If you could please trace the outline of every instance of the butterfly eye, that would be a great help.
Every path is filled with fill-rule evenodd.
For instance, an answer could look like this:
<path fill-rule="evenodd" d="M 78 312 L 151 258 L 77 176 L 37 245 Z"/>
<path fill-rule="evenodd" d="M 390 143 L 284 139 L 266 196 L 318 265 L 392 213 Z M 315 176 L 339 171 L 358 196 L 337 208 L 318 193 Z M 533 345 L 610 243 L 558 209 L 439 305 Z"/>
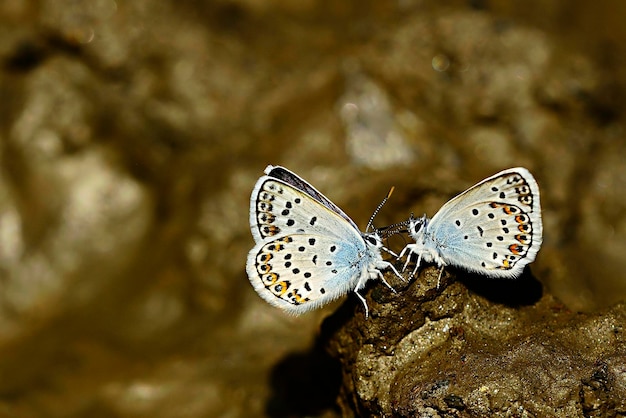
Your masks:
<path fill-rule="evenodd" d="M 415 233 L 419 232 L 422 228 L 423 224 L 422 222 L 416 222 L 413 226 L 414 231 Z"/>
<path fill-rule="evenodd" d="M 378 245 L 378 241 L 375 236 L 371 235 L 369 235 L 365 237 L 365 238 L 368 243 L 372 245 Z"/>

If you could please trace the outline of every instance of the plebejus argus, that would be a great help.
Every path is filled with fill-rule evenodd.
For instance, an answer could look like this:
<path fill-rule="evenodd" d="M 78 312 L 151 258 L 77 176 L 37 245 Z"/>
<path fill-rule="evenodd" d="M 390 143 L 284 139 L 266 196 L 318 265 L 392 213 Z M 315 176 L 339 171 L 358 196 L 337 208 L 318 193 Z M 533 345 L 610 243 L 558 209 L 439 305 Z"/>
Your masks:
<path fill-rule="evenodd" d="M 353 290 L 364 304 L 367 316 L 368 308 L 364 298 L 358 292 L 371 279 L 379 278 L 392 290 L 391 286 L 385 281 L 381 271 L 388 268 L 401 277 L 392 264 L 382 259 L 381 250 L 386 250 L 377 231 L 362 233 L 345 213 L 307 182 L 292 172 L 280 166 L 268 166 L 254 187 L 250 202 L 250 227 L 256 244 L 248 254 L 246 269 L 250 282 L 261 297 L 271 304 L 293 314 L 301 314 L 336 299 Z M 365 231 L 370 229 L 371 221 Z"/>
<path fill-rule="evenodd" d="M 482 181 L 445 203 L 437 213 L 430 219 L 425 216 L 416 219 L 411 216 L 408 222 L 408 230 L 415 243 L 408 244 L 400 254 L 400 258 L 408 252 L 405 270 L 413 254 L 417 254 L 418 259 L 412 275 L 416 273 L 422 261 L 436 264 L 441 268 L 439 279 L 445 265 L 455 266 L 491 277 L 515 278 L 521 274 L 525 266 L 534 260 L 541 246 L 543 233 L 539 190 L 535 179 L 527 169 L 519 167 L 502 171 Z"/>

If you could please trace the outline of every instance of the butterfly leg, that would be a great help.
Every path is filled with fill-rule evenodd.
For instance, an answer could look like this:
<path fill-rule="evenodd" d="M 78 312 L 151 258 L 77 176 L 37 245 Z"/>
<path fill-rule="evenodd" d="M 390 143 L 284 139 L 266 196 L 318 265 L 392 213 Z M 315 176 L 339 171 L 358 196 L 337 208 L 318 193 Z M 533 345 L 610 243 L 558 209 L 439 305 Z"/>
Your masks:
<path fill-rule="evenodd" d="M 367 303 L 364 297 L 357 291 L 354 292 L 361 301 L 365 309 L 365 317 L 367 320 L 369 312 L 369 311 Z"/>
<path fill-rule="evenodd" d="M 395 275 L 399 278 L 404 282 L 406 282 L 406 280 L 398 271 L 393 264 L 389 263 L 390 262 L 383 261 L 383 262 L 379 264 L 377 268 L 382 270 L 387 269 L 391 269 Z"/>
<path fill-rule="evenodd" d="M 397 258 L 399 258 L 401 257 L 396 254 L 391 250 L 383 246 L 384 247 L 381 247 L 382 250 Z"/>
<path fill-rule="evenodd" d="M 418 259 L 416 263 L 415 267 L 411 275 L 411 277 L 414 277 L 417 271 L 418 270 L 421 263 L 422 255 L 420 252 L 418 255 Z"/>
<path fill-rule="evenodd" d="M 404 272 L 410 261 L 411 257 L 416 251 L 414 251 L 413 247 L 415 247 L 415 244 L 408 244 L 403 249 L 398 257 L 398 259 L 403 257 L 408 250 L 407 258 L 402 270 Z"/>
<path fill-rule="evenodd" d="M 385 280 L 384 276 L 380 270 L 376 269 L 372 272 L 393 292 L 393 293 L 397 293 L 397 291 Z M 392 266 L 391 266 L 392 268 L 394 267 Z"/>
<path fill-rule="evenodd" d="M 440 272 L 438 276 L 437 286 L 437 290 L 439 290 L 440 286 L 440 282 L 445 265 L 442 264 L 441 267 Z"/>

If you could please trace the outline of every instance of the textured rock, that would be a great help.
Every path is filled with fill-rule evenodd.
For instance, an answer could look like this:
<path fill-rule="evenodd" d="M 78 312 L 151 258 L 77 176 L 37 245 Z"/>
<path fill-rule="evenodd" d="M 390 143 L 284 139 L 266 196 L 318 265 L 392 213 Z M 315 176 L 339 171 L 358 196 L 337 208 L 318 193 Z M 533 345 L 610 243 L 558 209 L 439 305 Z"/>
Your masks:
<path fill-rule="evenodd" d="M 397 295 L 381 295 L 385 290 L 380 284 L 369 293 L 370 319 L 365 319 L 358 307 L 348 320 L 331 316 L 325 323 L 328 351 L 342 364 L 342 381 L 340 403 L 344 416 L 433 417 L 533 416 L 550 417 L 594 416 L 622 416 L 626 414 L 626 333 L 626 307 L 623 303 L 596 314 L 575 314 L 551 296 L 539 294 L 540 287 L 529 274 L 518 282 L 492 283 L 489 279 L 461 274 L 460 281 L 450 283 L 451 276 L 447 276 L 442 287 L 436 290 L 437 268 L 427 268 L 415 281 Z M 496 287 L 503 300 L 492 300 L 496 294 L 490 286 Z M 482 285 L 492 296 L 480 295 Z"/>

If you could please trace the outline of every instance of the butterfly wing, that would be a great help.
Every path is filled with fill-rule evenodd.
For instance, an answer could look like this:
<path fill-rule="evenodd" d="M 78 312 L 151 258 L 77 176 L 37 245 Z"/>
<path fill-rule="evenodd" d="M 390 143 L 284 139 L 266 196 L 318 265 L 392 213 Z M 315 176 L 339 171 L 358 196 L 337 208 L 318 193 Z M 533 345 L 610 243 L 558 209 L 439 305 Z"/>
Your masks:
<path fill-rule="evenodd" d="M 272 237 L 256 244 L 248 256 L 246 268 L 249 280 L 259 295 L 270 304 L 296 315 L 312 310 L 341 296 L 356 288 L 362 273 L 377 257 L 361 237 L 355 234 L 339 237 L 326 234 L 306 234 L 299 233 Z"/>
<path fill-rule="evenodd" d="M 298 233 L 327 234 L 340 237 L 352 234 L 356 234 L 360 236 L 360 232 L 352 220 L 334 204 L 307 182 L 285 168 L 268 166 L 265 171 L 267 175 L 260 178 L 253 189 L 250 202 L 250 225 L 253 237 L 256 243 L 275 236 Z"/>
<path fill-rule="evenodd" d="M 484 180 L 447 202 L 431 220 L 429 226 L 429 234 L 436 243 L 441 255 L 447 263 L 495 277 L 516 277 L 521 273 L 526 265 L 534 260 L 541 245 L 543 232 L 538 184 L 527 169 L 519 167 L 502 171 Z"/>
<path fill-rule="evenodd" d="M 367 242 L 352 220 L 334 204 L 307 182 L 285 168 L 268 166 L 265 171 L 266 175 L 259 179 L 252 192 L 250 214 L 250 225 L 256 244 L 249 253 L 246 268 L 249 280 L 259 295 L 269 303 L 293 314 L 301 314 L 324 304 L 362 286 L 371 276 L 370 271 L 383 263 L 379 247 Z"/>
<path fill-rule="evenodd" d="M 273 166 L 269 165 L 265 171 L 267 175 L 283 181 L 306 193 L 314 199 L 340 216 L 358 230 L 358 228 L 351 218 L 346 215 L 342 210 L 306 181 L 289 170 L 280 166 Z"/>

